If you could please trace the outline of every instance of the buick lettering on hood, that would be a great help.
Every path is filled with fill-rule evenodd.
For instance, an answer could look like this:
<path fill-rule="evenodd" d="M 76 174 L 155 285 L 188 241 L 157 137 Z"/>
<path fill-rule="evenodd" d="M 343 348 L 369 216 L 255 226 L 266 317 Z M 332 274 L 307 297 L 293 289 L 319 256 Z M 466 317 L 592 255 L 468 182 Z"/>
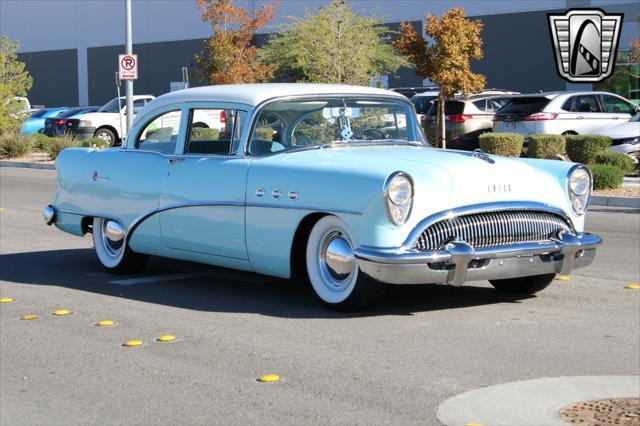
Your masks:
<path fill-rule="evenodd" d="M 404 96 L 381 89 L 340 85 L 260 84 L 203 87 L 172 92 L 153 100 L 137 114 L 132 130 L 121 147 L 104 150 L 73 148 L 64 150 L 57 159 L 57 190 L 50 205 L 43 210 L 46 223 L 78 236 L 91 232 L 98 260 L 110 273 L 129 274 L 140 271 L 151 254 L 308 282 L 324 305 L 337 310 L 361 310 L 380 300 L 388 284 L 449 284 L 455 286 L 486 279 L 499 291 L 532 294 L 546 288 L 557 274 L 566 274 L 593 261 L 600 238 L 584 232 L 584 219 L 593 186 L 589 169 L 579 164 L 547 160 L 505 158 L 478 152 L 451 151 L 432 148 L 425 140 L 412 105 Z M 226 117 L 214 124 L 206 117 Z"/>

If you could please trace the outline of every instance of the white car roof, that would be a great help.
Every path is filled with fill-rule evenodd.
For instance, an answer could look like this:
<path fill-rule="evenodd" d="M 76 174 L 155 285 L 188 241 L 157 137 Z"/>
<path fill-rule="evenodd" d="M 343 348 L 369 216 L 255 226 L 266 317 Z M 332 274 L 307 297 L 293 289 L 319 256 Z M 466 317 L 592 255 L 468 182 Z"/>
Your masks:
<path fill-rule="evenodd" d="M 161 96 L 152 101 L 145 109 L 153 109 L 180 102 L 209 101 L 217 101 L 244 104 L 255 106 L 269 99 L 280 97 L 299 95 L 335 94 L 354 95 L 381 95 L 395 97 L 401 100 L 406 100 L 406 97 L 398 93 L 382 89 L 361 86 L 345 85 L 317 84 L 282 83 L 265 83 L 261 84 L 246 84 L 205 86 L 175 91 Z"/>

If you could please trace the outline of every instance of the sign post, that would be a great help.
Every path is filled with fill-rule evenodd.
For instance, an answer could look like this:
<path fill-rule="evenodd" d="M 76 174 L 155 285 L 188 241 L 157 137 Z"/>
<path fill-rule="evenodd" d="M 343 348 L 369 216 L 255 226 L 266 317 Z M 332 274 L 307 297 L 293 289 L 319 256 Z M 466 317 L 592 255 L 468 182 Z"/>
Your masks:
<path fill-rule="evenodd" d="M 126 18 L 126 55 L 120 62 L 121 66 L 124 59 L 125 61 L 126 66 L 131 67 L 132 66 L 131 70 L 135 70 L 135 76 L 132 78 L 128 78 L 123 75 L 121 70 L 120 78 L 126 80 L 126 118 L 127 124 L 126 128 L 128 133 L 132 127 L 134 115 L 133 112 L 133 79 L 137 79 L 137 57 L 132 52 L 132 7 L 131 0 L 125 0 Z"/>
<path fill-rule="evenodd" d="M 115 72 L 115 79 L 117 91 L 117 97 L 119 116 L 120 130 L 120 136 L 124 135 L 122 124 L 121 92 L 120 89 L 121 83 L 120 74 L 119 72 Z"/>

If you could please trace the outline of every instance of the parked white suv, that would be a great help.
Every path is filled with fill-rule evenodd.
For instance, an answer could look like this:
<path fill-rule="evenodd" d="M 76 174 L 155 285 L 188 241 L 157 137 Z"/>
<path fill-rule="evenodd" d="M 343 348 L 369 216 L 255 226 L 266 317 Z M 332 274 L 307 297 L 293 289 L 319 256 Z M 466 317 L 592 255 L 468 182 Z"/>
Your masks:
<path fill-rule="evenodd" d="M 526 137 L 530 134 L 536 133 L 549 134 L 586 134 L 595 133 L 604 127 L 620 122 L 628 121 L 639 108 L 623 97 L 608 92 L 547 92 L 536 94 L 527 94 L 513 97 L 506 105 L 495 113 L 493 127 L 494 132 L 510 132 L 519 133 Z"/>

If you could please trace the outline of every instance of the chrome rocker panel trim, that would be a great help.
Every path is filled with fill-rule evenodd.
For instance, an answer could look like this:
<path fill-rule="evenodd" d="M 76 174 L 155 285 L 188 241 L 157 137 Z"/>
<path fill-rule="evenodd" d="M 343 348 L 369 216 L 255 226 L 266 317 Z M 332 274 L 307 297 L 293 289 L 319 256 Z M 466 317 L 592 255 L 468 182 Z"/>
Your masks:
<path fill-rule="evenodd" d="M 568 274 L 575 268 L 587 266 L 594 260 L 596 247 L 602 243 L 601 237 L 587 233 L 578 234 L 567 232 L 560 232 L 551 241 L 542 243 L 530 243 L 475 249 L 462 241 L 452 241 L 444 249 L 430 252 L 420 252 L 414 249 L 397 252 L 359 248 L 354 252 L 361 271 L 379 281 L 390 284 L 411 284 L 444 283 L 459 286 L 468 281 L 503 279 L 554 273 Z M 446 270 L 441 267 L 447 265 Z"/>

